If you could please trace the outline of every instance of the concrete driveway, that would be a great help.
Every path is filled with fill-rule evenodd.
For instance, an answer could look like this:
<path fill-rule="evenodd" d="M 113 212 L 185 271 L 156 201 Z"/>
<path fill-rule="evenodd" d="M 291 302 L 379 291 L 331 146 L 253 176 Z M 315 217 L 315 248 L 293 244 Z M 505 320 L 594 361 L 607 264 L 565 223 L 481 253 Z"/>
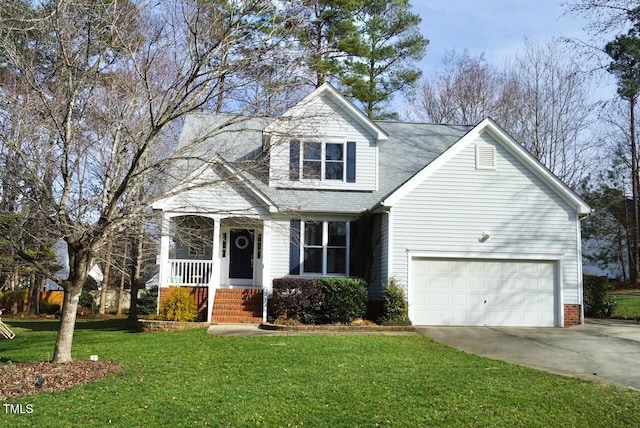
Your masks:
<path fill-rule="evenodd" d="M 616 384 L 640 390 L 640 324 L 613 320 L 587 320 L 586 324 L 566 329 L 558 328 L 459 327 L 418 327 L 418 332 L 439 342 L 466 352 L 535 368 L 556 373 Z"/>

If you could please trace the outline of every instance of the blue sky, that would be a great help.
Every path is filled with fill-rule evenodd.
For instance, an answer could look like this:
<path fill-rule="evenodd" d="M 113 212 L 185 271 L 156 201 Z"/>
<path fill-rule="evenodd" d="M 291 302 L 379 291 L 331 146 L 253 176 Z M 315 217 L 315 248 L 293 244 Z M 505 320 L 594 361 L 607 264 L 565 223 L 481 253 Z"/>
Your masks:
<path fill-rule="evenodd" d="M 553 38 L 562 36 L 587 40 L 589 36 L 583 29 L 588 22 L 576 15 L 564 14 L 565 10 L 561 4 L 567 0 L 412 0 L 413 11 L 422 17 L 421 33 L 430 40 L 424 59 L 419 64 L 427 77 L 439 65 L 445 52 L 454 49 L 458 52 L 463 52 L 466 48 L 472 56 L 484 52 L 487 61 L 495 65 L 501 65 L 507 57 L 511 57 L 522 49 L 525 37 L 534 42 L 545 43 Z"/>

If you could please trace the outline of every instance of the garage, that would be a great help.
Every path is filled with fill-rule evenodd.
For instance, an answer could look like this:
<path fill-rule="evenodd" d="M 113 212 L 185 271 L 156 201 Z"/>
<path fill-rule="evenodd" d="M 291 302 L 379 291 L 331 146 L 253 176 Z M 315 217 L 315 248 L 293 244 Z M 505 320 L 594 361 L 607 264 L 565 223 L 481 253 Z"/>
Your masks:
<path fill-rule="evenodd" d="M 556 304 L 557 276 L 558 262 L 554 260 L 510 260 L 414 257 L 411 261 L 411 267 L 409 289 L 409 315 L 414 325 L 504 326 L 558 326 Z"/>

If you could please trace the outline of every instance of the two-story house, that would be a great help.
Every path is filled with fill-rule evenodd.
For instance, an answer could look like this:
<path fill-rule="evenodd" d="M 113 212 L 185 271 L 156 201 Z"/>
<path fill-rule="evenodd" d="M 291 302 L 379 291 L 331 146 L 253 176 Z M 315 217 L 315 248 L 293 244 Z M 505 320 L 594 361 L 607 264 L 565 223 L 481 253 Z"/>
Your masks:
<path fill-rule="evenodd" d="M 456 126 L 371 120 L 331 86 L 325 83 L 280 117 L 267 119 L 198 114 L 186 118 L 179 145 L 186 160 L 175 174 L 190 178 L 175 186 L 171 195 L 153 205 L 163 217 L 159 280 L 162 299 L 170 285 L 190 287 L 211 322 L 258 322 L 266 318 L 267 302 L 274 277 L 362 276 L 368 280 L 371 306 L 381 303 L 385 284 L 393 277 L 407 292 L 410 318 L 415 325 L 571 326 L 582 322 L 582 289 L 580 220 L 590 212 L 588 205 L 488 118 L 475 126 Z"/>

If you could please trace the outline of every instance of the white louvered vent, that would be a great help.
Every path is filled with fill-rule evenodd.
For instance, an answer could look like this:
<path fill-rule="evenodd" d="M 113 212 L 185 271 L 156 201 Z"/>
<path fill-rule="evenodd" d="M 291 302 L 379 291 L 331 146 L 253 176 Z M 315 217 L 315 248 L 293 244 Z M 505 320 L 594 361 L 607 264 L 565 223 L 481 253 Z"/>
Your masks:
<path fill-rule="evenodd" d="M 477 144 L 476 147 L 476 169 L 496 169 L 496 160 L 495 147 L 491 145 L 485 144 Z"/>

